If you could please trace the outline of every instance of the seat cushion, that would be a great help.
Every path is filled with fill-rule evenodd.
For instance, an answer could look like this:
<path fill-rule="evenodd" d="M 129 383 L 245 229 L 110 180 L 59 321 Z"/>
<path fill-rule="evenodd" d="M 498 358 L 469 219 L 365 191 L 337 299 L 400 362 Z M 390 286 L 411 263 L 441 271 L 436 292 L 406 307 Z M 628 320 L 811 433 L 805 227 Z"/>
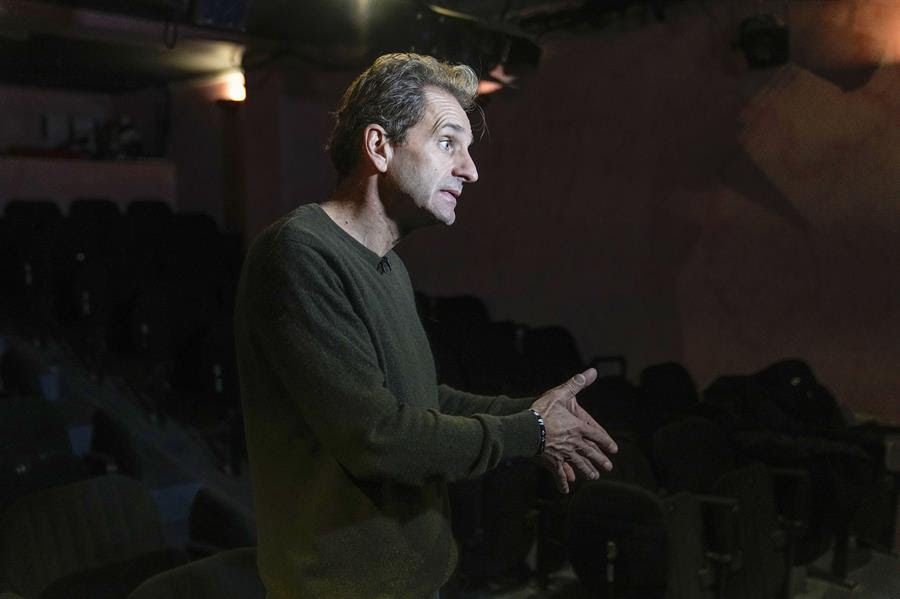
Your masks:
<path fill-rule="evenodd" d="M 149 494 L 138 481 L 118 475 L 108 475 L 48 489 L 19 498 L 7 508 L 0 519 L 0 577 L 16 592 L 29 597 L 37 597 L 52 583 L 62 577 L 153 552 L 166 547 L 156 505 Z"/>
<path fill-rule="evenodd" d="M 126 599 L 177 599 L 189 597 L 193 599 L 264 599 L 266 592 L 257 572 L 255 546 L 225 551 L 157 575 L 143 583 L 129 595 Z"/>

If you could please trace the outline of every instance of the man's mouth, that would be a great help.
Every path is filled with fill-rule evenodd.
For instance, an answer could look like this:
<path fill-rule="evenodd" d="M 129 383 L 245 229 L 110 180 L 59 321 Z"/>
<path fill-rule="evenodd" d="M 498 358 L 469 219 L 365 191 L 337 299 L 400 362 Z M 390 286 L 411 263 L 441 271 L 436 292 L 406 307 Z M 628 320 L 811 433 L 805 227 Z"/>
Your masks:
<path fill-rule="evenodd" d="M 440 192 L 453 199 L 454 202 L 458 201 L 460 194 L 461 196 L 461 191 L 450 189 L 444 189 Z"/>

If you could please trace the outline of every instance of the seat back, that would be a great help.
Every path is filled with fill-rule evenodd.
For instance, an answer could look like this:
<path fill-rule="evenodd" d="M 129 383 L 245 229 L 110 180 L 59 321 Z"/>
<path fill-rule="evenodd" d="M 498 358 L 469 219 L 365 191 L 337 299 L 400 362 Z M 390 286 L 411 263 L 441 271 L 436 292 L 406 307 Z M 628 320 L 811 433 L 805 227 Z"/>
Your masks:
<path fill-rule="evenodd" d="M 523 340 L 523 348 L 532 376 L 532 391 L 536 394 L 542 393 L 564 382 L 586 368 L 574 337 L 569 330 L 561 326 L 548 326 L 528 329 Z"/>
<path fill-rule="evenodd" d="M 97 409 L 92 418 L 92 434 L 90 448 L 92 452 L 110 457 L 114 462 L 118 473 L 137 479 L 141 479 L 142 473 L 142 460 L 128 429 L 121 421 L 103 409 Z"/>
<path fill-rule="evenodd" d="M 570 504 L 567 540 L 569 559 L 579 578 L 596 597 L 623 599 L 661 599 L 665 596 L 668 583 L 669 536 L 667 532 L 664 506 L 656 495 L 635 485 L 608 480 L 600 480 L 584 484 L 573 497 Z"/>
<path fill-rule="evenodd" d="M 209 554 L 240 547 L 255 545 L 257 540 L 256 525 L 254 516 L 230 498 L 208 487 L 202 487 L 197 493 L 192 503 L 189 518 L 190 546 L 195 552 Z"/>
<path fill-rule="evenodd" d="M 658 493 L 658 484 L 652 465 L 642 450 L 638 439 L 632 434 L 620 434 L 615 436 L 618 449 L 617 453 L 611 456 L 614 465 L 613 470 L 607 474 L 601 475 L 605 478 L 625 483 L 636 485 L 654 493 Z"/>
<path fill-rule="evenodd" d="M 433 348 L 440 382 L 460 388 L 472 389 L 470 379 L 471 373 L 467 372 L 466 353 L 473 346 L 479 343 L 479 339 L 490 324 L 490 318 L 487 307 L 481 299 L 470 295 L 436 297 L 430 303 L 430 314 L 425 318 L 424 325 Z"/>
<path fill-rule="evenodd" d="M 263 599 L 266 595 L 265 589 L 257 573 L 255 546 L 225 551 L 157 575 L 146 581 L 128 595 L 127 599 L 179 599 L 188 597 L 192 599 Z"/>
<path fill-rule="evenodd" d="M 465 389 L 470 392 L 489 395 L 503 394 L 514 397 L 526 395 L 530 389 L 531 376 L 521 344 L 525 331 L 524 327 L 513 322 L 491 322 L 473 329 L 472 334 L 459 353 L 459 362 L 466 381 Z"/>
<path fill-rule="evenodd" d="M 7 202 L 4 208 L 4 215 L 8 218 L 20 220 L 43 221 L 59 219 L 61 215 L 58 205 L 46 198 L 10 198 Z"/>
<path fill-rule="evenodd" d="M 170 205 L 162 200 L 150 198 L 133 199 L 128 205 L 126 209 L 126 216 L 139 221 L 148 222 L 168 222 L 173 216 L 172 210 Z"/>
<path fill-rule="evenodd" d="M 681 363 L 671 362 L 666 362 L 649 366 L 643 369 L 640 374 L 639 381 L 640 394 L 642 402 L 655 419 L 662 423 L 688 414 L 689 410 L 693 409 L 699 401 L 699 393 L 695 382 L 689 371 Z"/>
<path fill-rule="evenodd" d="M 0 402 L 0 511 L 19 497 L 45 488 L 72 482 L 85 476 L 83 462 L 73 451 L 65 424 L 60 411 L 60 406 L 35 397 L 11 397 Z"/>
<path fill-rule="evenodd" d="M 55 580 L 74 573 L 164 549 L 165 543 L 157 509 L 150 495 L 138 481 L 119 475 L 107 475 L 41 491 L 20 498 L 7 508 L 0 519 L 0 579 L 11 589 L 26 596 L 36 597 Z"/>
<path fill-rule="evenodd" d="M 697 417 L 687 417 L 662 426 L 653 434 L 653 459 L 662 486 L 671 491 L 685 491 L 697 493 L 711 493 L 718 479 L 724 474 L 735 467 L 736 459 L 730 442 L 720 427 L 710 420 Z"/>
<path fill-rule="evenodd" d="M 787 573 L 784 553 L 786 539 L 778 524 L 778 515 L 775 505 L 772 477 L 767 467 L 762 464 L 756 463 L 734 470 L 723 475 L 716 484 L 714 490 L 716 494 L 737 499 L 739 507 L 738 518 L 740 536 L 739 543 L 742 553 L 742 568 L 733 574 L 728 583 L 727 597 L 754 599 L 776 598 Z"/>
<path fill-rule="evenodd" d="M 772 402 L 790 418 L 795 424 L 810 427 L 843 428 L 846 424 L 837 400 L 826 387 L 818 381 L 811 367 L 804 361 L 797 359 L 785 359 L 774 363 L 751 376 L 764 391 L 767 399 Z"/>
<path fill-rule="evenodd" d="M 654 436 L 654 459 L 663 485 L 670 490 L 718 495 L 735 499 L 738 505 L 737 520 L 739 535 L 737 542 L 741 555 L 741 568 L 729 574 L 726 581 L 725 595 L 731 599 L 774 599 L 782 585 L 786 573 L 783 542 L 779 525 L 771 474 L 763 464 L 739 465 L 730 443 L 721 428 L 707 419 L 691 417 L 663 426 Z M 720 522 L 709 526 L 710 543 L 714 546 L 729 546 L 729 542 L 724 539 L 731 534 L 731 529 Z"/>
<path fill-rule="evenodd" d="M 598 377 L 594 383 L 578 394 L 578 402 L 594 419 L 609 431 L 632 431 L 643 437 L 646 433 L 646 411 L 638 399 L 638 390 L 623 373 Z"/>
<path fill-rule="evenodd" d="M 61 212 L 56 204 L 47 200 L 32 199 L 10 200 L 5 209 L 3 251 L 0 261 L 3 292 L 19 308 L 36 308 L 32 304 L 38 301 L 48 304 L 54 280 L 53 265 L 53 252 L 60 234 L 62 219 Z"/>
<path fill-rule="evenodd" d="M 704 514 L 699 501 L 694 495 L 687 493 L 677 493 L 662 499 L 665 514 L 666 526 L 670 539 L 668 555 L 669 564 L 666 599 L 712 599 L 715 595 L 713 588 L 715 581 L 715 575 L 707 557 L 708 545 L 704 538 L 705 534 Z"/>

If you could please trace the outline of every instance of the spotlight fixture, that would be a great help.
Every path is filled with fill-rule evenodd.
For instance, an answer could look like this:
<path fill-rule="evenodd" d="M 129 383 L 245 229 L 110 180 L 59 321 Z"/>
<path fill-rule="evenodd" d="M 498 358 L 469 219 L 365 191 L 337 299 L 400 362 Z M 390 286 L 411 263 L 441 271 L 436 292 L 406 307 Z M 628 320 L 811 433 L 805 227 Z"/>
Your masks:
<path fill-rule="evenodd" d="M 512 89 L 517 89 L 519 80 L 533 72 L 539 63 L 541 55 L 540 46 L 524 38 L 509 37 L 499 43 L 501 47 L 495 64 L 482 79 L 479 84 L 478 95 L 483 96 L 490 94 L 505 88 Z"/>
<path fill-rule="evenodd" d="M 773 15 L 757 15 L 743 20 L 740 25 L 737 45 L 743 52 L 751 69 L 764 69 L 785 64 L 789 59 L 789 33 L 787 27 L 778 23 Z"/>
<path fill-rule="evenodd" d="M 494 68 L 490 70 L 487 76 L 481 79 L 478 86 L 478 96 L 484 96 L 490 94 L 505 88 L 516 88 L 515 82 L 519 78 L 514 75 L 506 73 L 504 63 L 498 63 Z"/>
<path fill-rule="evenodd" d="M 245 101 L 246 97 L 246 92 L 245 77 L 243 71 L 239 69 L 234 69 L 224 74 L 219 77 L 213 90 L 216 100 L 227 103 L 239 103 Z"/>

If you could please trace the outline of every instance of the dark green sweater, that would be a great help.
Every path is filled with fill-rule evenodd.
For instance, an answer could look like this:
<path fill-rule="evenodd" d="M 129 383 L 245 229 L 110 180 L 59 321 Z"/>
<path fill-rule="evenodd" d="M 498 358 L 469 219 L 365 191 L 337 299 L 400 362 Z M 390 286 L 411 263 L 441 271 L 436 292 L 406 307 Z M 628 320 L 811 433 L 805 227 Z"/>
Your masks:
<path fill-rule="evenodd" d="M 271 599 L 317 598 L 429 597 L 447 580 L 457 562 L 446 497 L 446 482 L 482 475 L 506 458 L 533 456 L 540 442 L 537 421 L 527 409 L 532 400 L 474 396 L 437 384 L 432 353 L 417 314 L 408 272 L 394 251 L 386 255 L 390 268 L 378 267 L 381 258 L 344 232 L 317 204 L 301 206 L 263 232 L 249 251 L 238 292 L 235 326 L 242 396 L 259 537 L 259 567 Z"/>

